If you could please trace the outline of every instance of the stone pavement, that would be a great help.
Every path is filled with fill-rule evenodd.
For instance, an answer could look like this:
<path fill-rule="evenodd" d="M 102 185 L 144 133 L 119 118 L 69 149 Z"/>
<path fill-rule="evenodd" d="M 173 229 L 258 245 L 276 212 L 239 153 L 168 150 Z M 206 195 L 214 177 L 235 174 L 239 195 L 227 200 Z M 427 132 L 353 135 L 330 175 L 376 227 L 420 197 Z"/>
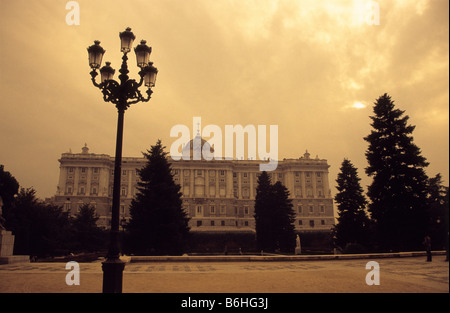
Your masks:
<path fill-rule="evenodd" d="M 123 293 L 298 293 L 449 293 L 449 264 L 443 255 L 435 255 L 432 262 L 425 262 L 425 256 L 416 257 L 327 260 L 283 261 L 197 262 L 162 262 L 164 261 L 128 263 L 125 268 L 123 280 Z M 66 285 L 66 275 L 71 271 L 66 269 L 66 263 L 32 263 L 0 265 L 0 293 L 100 293 L 102 289 L 102 271 L 100 262 L 80 263 L 80 285 Z M 380 285 L 366 285 L 366 277 L 372 269 L 365 269 L 368 261 L 377 261 L 380 269 Z"/>

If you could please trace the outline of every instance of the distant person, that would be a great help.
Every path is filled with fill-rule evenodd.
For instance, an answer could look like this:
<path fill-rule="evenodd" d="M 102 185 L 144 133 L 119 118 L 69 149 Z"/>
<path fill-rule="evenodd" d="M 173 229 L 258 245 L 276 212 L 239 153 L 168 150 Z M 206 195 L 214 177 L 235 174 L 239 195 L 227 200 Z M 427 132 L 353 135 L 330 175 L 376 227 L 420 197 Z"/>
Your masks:
<path fill-rule="evenodd" d="M 427 255 L 427 262 L 431 262 L 432 261 L 431 246 L 431 240 L 430 236 L 426 235 L 423 243 L 425 247 Z"/>

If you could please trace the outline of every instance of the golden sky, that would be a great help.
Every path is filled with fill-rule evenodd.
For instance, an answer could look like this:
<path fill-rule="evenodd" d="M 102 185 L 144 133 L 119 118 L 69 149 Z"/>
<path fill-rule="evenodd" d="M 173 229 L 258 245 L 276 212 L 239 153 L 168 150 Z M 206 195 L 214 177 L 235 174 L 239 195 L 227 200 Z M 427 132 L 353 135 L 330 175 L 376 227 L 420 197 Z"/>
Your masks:
<path fill-rule="evenodd" d="M 101 93 L 91 83 L 86 48 L 98 39 L 106 52 L 103 61 L 111 61 L 117 76 L 121 61 L 119 33 L 129 26 L 136 36 L 135 46 L 142 38 L 153 48 L 151 59 L 159 71 L 151 102 L 134 104 L 126 111 L 123 156 L 139 156 L 160 138 L 168 149 L 177 138 L 170 138 L 170 129 L 177 124 L 187 125 L 191 130 L 194 115 L 202 118 L 202 125 L 215 124 L 223 128 L 227 125 L 278 125 L 278 159 L 300 157 L 307 149 L 313 157 L 327 159 L 330 166 L 329 186 L 333 187 L 343 159 L 348 157 L 358 169 L 364 187 L 371 183 L 364 173 L 367 144 L 362 138 L 369 134 L 373 102 L 384 93 L 390 94 L 398 108 L 406 111 L 412 125 L 416 125 L 414 140 L 430 163 L 427 172 L 431 177 L 440 172 L 448 186 L 449 175 L 449 0 L 396 0 L 382 1 L 350 0 L 108 0 L 79 0 L 80 25 L 66 24 L 67 0 L 0 0 L 0 92 L 0 163 L 17 178 L 22 187 L 34 187 L 41 198 L 55 195 L 59 175 L 59 158 L 64 151 L 80 152 L 86 142 L 91 152 L 114 155 L 117 115 L 113 104 L 104 102 Z M 367 13 L 374 12 L 375 4 L 379 6 L 379 24 L 368 23 Z M 134 52 L 129 57 L 130 78 L 138 78 Z"/>

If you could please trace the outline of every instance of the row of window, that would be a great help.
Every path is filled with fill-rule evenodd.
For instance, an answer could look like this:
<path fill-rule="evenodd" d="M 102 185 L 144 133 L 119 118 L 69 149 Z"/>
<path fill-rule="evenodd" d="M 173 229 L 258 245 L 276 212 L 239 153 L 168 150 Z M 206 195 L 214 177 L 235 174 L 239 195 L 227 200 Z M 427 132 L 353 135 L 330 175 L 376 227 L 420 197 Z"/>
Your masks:
<path fill-rule="evenodd" d="M 209 205 L 209 213 L 213 215 L 216 214 L 226 214 L 226 205 L 220 205 L 219 208 L 219 212 L 218 210 L 218 206 L 214 205 Z M 312 204 L 307 206 L 307 211 L 303 210 L 303 205 L 298 205 L 297 208 L 297 213 L 301 214 L 304 213 L 315 213 L 315 205 L 312 205 Z M 205 213 L 203 205 L 196 205 L 195 208 L 195 215 L 197 216 L 201 216 Z M 245 206 L 244 205 L 242 213 L 246 215 L 250 214 L 249 206 Z M 325 205 L 321 204 L 319 206 L 319 213 L 325 213 Z M 234 213 L 237 214 L 239 209 L 238 206 L 234 206 Z M 187 212 L 189 207 L 185 204 L 184 208 Z"/>
<path fill-rule="evenodd" d="M 198 170 L 194 170 L 194 175 L 197 176 L 204 176 L 205 172 L 205 171 L 209 171 L 209 175 L 211 176 L 215 176 L 216 170 L 202 170 L 196 169 Z M 276 178 L 281 179 L 283 178 L 283 173 L 268 173 L 269 177 L 273 178 L 272 179 Z M 242 176 L 241 177 L 245 178 L 249 177 L 251 173 L 247 172 L 241 172 Z M 174 169 L 172 173 L 176 176 L 180 174 L 181 170 L 178 169 Z M 307 179 L 312 177 L 313 176 L 312 172 L 305 172 L 305 176 Z M 184 176 L 189 176 L 191 170 L 183 170 Z M 322 173 L 320 172 L 316 172 L 315 175 L 318 179 L 322 177 Z M 220 176 L 225 176 L 225 170 L 220 170 L 218 171 Z M 295 178 L 300 177 L 300 172 L 296 171 L 298 172 L 294 172 Z M 238 173 L 237 172 L 233 172 L 233 178 L 237 178 L 238 177 Z M 257 178 L 259 177 L 260 173 L 258 172 L 259 173 L 255 173 Z M 321 182 L 321 180 L 319 179 L 316 181 Z"/>
<path fill-rule="evenodd" d="M 226 225 L 225 221 L 223 220 L 220 221 L 220 224 L 216 223 L 218 221 L 210 220 L 207 226 L 231 226 L 233 225 Z M 245 220 L 241 225 L 239 225 L 239 221 L 236 220 L 234 224 L 236 224 L 234 226 L 249 226 L 249 221 Z M 197 220 L 196 222 L 196 226 L 199 227 L 204 226 L 204 222 L 208 222 L 208 221 Z M 309 220 L 309 227 L 315 227 L 316 225 L 316 221 L 314 220 Z M 299 219 L 301 220 L 298 220 L 298 225 L 300 226 L 304 226 L 303 220 Z M 320 225 L 322 226 L 326 225 L 325 220 L 320 220 Z"/>
<path fill-rule="evenodd" d="M 283 173 L 268 173 L 271 178 L 274 179 L 276 178 L 281 179 L 283 178 Z M 311 183 L 310 178 L 314 177 L 312 172 L 305 172 L 306 183 Z M 315 176 L 319 179 L 316 180 L 317 183 L 322 183 L 321 176 L 322 178 L 322 172 L 315 172 Z M 295 178 L 295 183 L 300 183 L 300 172 L 294 172 Z M 194 170 L 196 176 L 204 176 L 204 172 L 207 170 Z M 89 168 L 87 167 L 81 167 L 77 169 L 82 173 L 87 173 Z M 97 175 L 100 171 L 100 167 L 93 167 L 92 172 Z M 177 169 L 173 169 L 173 175 L 178 176 L 181 170 Z M 76 168 L 74 167 L 68 167 L 68 173 L 74 173 Z M 124 176 L 128 175 L 129 170 L 123 168 L 122 173 L 123 177 Z M 248 172 L 242 172 L 242 177 L 246 178 L 250 176 Z M 214 169 L 209 171 L 210 176 L 215 176 L 216 171 Z M 184 170 L 184 176 L 190 176 L 190 170 Z M 218 170 L 220 176 L 225 176 L 225 170 Z M 135 169 L 136 176 L 139 176 L 139 169 Z M 233 172 L 233 177 L 236 178 L 238 177 L 236 172 Z M 114 176 L 114 169 L 111 170 L 111 175 Z M 260 173 L 256 173 L 256 177 L 259 177 Z"/>
<path fill-rule="evenodd" d="M 216 224 L 216 221 L 212 220 L 210 221 L 209 222 L 209 226 L 245 226 L 249 226 L 249 221 L 242 221 L 244 222 L 240 225 L 239 225 L 238 221 L 235 221 L 235 225 L 226 225 L 225 221 L 223 220 L 220 221 L 220 224 Z M 203 222 L 205 222 L 201 220 L 197 220 L 196 222 L 196 226 L 199 227 L 203 226 Z"/>

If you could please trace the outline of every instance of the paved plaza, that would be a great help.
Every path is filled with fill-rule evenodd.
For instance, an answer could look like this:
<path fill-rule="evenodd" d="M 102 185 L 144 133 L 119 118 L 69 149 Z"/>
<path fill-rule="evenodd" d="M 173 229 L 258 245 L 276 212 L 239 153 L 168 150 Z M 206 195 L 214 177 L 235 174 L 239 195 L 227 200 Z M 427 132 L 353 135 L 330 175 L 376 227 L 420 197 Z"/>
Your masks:
<path fill-rule="evenodd" d="M 433 256 L 433 262 L 426 262 L 424 257 L 337 260 L 312 261 L 224 262 L 148 262 L 126 263 L 123 279 L 123 293 L 130 293 L 392 293 L 449 293 L 449 264 L 443 255 Z M 28 263 L 0 265 L 0 293 L 99 293 L 102 289 L 102 274 L 101 262 L 80 263 L 80 285 L 66 285 L 66 277 L 70 270 L 66 268 L 66 263 Z M 368 261 L 376 261 L 379 265 L 380 285 L 368 285 L 365 278 L 371 270 L 365 268 Z"/>

